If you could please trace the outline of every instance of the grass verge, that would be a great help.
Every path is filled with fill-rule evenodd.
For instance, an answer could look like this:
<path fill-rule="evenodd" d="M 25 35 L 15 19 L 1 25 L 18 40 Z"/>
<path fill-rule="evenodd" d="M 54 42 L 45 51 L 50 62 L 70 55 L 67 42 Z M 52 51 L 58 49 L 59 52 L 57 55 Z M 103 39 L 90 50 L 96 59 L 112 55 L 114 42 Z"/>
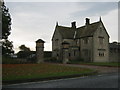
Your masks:
<path fill-rule="evenodd" d="M 3 71 L 2 69 L 2 78 L 3 84 L 10 83 L 14 83 L 23 82 L 32 81 L 51 79 L 62 78 L 77 76 L 92 74 L 92 73 L 96 71 L 93 70 L 84 68 L 74 67 L 60 65 L 50 64 L 43 63 L 41 64 L 3 64 L 2 67 Z"/>
<path fill-rule="evenodd" d="M 91 65 L 102 66 L 115 67 L 120 67 L 120 63 L 112 62 L 94 62 L 88 63 L 80 62 L 75 64 L 87 65 Z"/>

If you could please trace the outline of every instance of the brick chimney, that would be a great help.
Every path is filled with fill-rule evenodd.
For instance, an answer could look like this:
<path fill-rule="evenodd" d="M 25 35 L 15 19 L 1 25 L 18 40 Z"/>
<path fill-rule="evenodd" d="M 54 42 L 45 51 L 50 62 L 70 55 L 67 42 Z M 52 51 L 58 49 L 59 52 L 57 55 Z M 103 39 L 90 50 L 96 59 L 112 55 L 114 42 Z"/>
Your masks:
<path fill-rule="evenodd" d="M 71 23 L 72 27 L 72 28 L 76 28 L 76 22 L 75 21 Z"/>
<path fill-rule="evenodd" d="M 88 18 L 86 18 L 86 25 L 89 25 L 90 23 L 90 19 Z"/>

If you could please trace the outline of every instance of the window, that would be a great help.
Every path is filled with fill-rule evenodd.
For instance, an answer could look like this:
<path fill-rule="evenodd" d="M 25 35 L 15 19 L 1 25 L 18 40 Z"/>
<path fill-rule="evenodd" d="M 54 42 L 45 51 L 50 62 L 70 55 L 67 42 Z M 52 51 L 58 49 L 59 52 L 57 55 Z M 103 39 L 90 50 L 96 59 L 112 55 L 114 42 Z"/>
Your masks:
<path fill-rule="evenodd" d="M 80 52 L 80 48 L 79 46 L 79 50 Z"/>
<path fill-rule="evenodd" d="M 99 53 L 100 58 L 101 57 L 104 57 L 104 51 L 105 53 L 106 49 L 98 49 Z"/>
<path fill-rule="evenodd" d="M 99 56 L 101 57 L 104 57 L 104 52 L 99 52 Z"/>
<path fill-rule="evenodd" d="M 71 56 L 70 52 L 69 54 L 69 58 Z"/>
<path fill-rule="evenodd" d="M 57 54 L 57 58 L 59 56 L 58 52 Z"/>

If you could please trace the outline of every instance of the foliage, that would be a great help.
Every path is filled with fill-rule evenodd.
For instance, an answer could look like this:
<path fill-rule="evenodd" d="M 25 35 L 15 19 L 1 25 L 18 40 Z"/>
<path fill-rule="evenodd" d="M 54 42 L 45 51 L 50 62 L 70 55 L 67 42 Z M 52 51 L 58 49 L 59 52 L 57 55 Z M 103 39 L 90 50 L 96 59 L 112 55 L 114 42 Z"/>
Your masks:
<path fill-rule="evenodd" d="M 13 48 L 13 43 L 12 45 L 13 42 L 6 39 L 6 40 L 3 41 L 2 48 L 2 55 L 7 57 L 11 55 L 10 54 L 14 53 Z"/>
<path fill-rule="evenodd" d="M 9 34 L 10 36 L 11 26 L 11 17 L 9 13 L 9 10 L 5 5 L 3 1 L 1 8 L 2 12 L 2 39 L 8 39 Z"/>
<path fill-rule="evenodd" d="M 18 47 L 20 48 L 18 49 L 22 50 L 17 53 L 18 58 L 22 58 L 26 59 L 30 57 L 29 56 L 33 53 L 29 50 L 31 49 L 25 46 L 26 45 L 22 45 Z"/>
<path fill-rule="evenodd" d="M 36 56 L 32 56 L 34 57 L 27 58 L 27 63 L 32 63 L 32 64 L 37 62 Z"/>
<path fill-rule="evenodd" d="M 11 43 L 14 43 L 8 40 L 8 36 L 9 36 L 11 32 L 10 33 L 11 29 L 11 17 L 9 13 L 9 9 L 5 6 L 4 1 L 0 7 L 1 12 L 2 10 L 2 55 L 8 57 L 6 56 L 10 56 L 13 52 L 14 54 L 13 48 L 13 44 Z"/>
<path fill-rule="evenodd" d="M 2 69 L 3 82 L 6 81 L 22 80 L 31 79 L 35 79 L 55 77 L 64 76 L 71 75 L 80 74 L 92 72 L 94 70 L 82 68 L 77 67 L 73 67 L 60 65 L 54 64 L 42 63 L 40 64 L 3 64 L 2 68 L 3 70 Z"/>
<path fill-rule="evenodd" d="M 10 58 L 6 57 L 3 56 L 2 59 L 2 64 L 20 64 L 22 62 L 15 60 L 17 59 L 12 58 L 8 57 Z"/>
<path fill-rule="evenodd" d="M 22 51 L 23 51 L 27 52 L 30 51 L 30 48 L 26 47 L 25 45 L 21 45 L 20 47 L 19 45 L 19 49 Z"/>
<path fill-rule="evenodd" d="M 28 56 L 32 53 L 29 51 L 19 51 L 17 54 L 18 58 L 25 58 L 23 59 L 28 58 Z"/>

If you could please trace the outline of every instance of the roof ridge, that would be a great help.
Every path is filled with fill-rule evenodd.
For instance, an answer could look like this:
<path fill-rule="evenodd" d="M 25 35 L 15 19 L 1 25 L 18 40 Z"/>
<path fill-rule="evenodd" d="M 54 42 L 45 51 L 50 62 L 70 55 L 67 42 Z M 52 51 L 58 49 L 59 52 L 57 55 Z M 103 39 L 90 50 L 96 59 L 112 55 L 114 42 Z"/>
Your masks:
<path fill-rule="evenodd" d="M 70 28 L 72 27 L 61 26 L 57 26 L 60 27 L 66 28 Z"/>
<path fill-rule="evenodd" d="M 100 21 L 96 21 L 98 22 L 94 22 L 90 24 L 88 25 L 90 25 L 98 23 L 100 23 Z M 77 29 L 87 26 L 85 25 L 83 26 L 81 26 L 77 28 Z"/>

